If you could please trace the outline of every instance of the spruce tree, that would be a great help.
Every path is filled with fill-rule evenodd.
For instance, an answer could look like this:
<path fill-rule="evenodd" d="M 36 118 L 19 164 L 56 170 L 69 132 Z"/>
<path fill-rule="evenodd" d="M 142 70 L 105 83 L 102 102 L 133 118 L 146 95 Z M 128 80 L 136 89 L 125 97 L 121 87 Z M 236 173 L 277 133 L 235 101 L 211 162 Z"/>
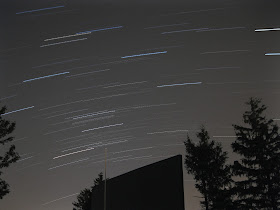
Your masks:
<path fill-rule="evenodd" d="M 258 209 L 273 210 L 280 209 L 280 144 L 279 129 L 272 119 L 266 119 L 263 112 L 268 108 L 262 104 L 260 99 L 252 98 L 245 104 L 249 105 L 249 110 L 243 114 L 243 120 L 245 126 L 233 125 L 237 138 L 232 144 L 233 151 L 241 156 L 240 160 L 234 162 L 233 168 L 234 174 L 240 177 L 235 183 L 236 202 L 240 209 Z"/>
<path fill-rule="evenodd" d="M 196 182 L 195 186 L 202 195 L 204 199 L 201 203 L 203 207 L 207 210 L 213 209 L 217 210 L 222 209 L 232 209 L 231 195 L 230 188 L 232 180 L 231 177 L 231 171 L 230 166 L 226 164 L 227 156 L 227 152 L 222 151 L 222 147 L 220 143 L 215 142 L 209 138 L 208 132 L 202 127 L 201 131 L 197 133 L 197 137 L 200 139 L 198 144 L 193 143 L 189 136 L 187 137 L 187 141 L 184 142 L 186 148 L 185 165 L 186 169 L 189 174 L 193 174 Z"/>
<path fill-rule="evenodd" d="M 90 189 L 86 188 L 80 192 L 80 193 L 77 197 L 77 201 L 76 201 L 72 203 L 74 206 L 73 210 L 90 210 L 92 209 L 91 206 L 92 193 L 95 188 L 95 186 L 101 185 L 104 181 L 103 174 L 102 172 L 98 174 L 98 178 L 97 178 L 94 180 L 94 184 Z"/>
<path fill-rule="evenodd" d="M 1 199 L 10 192 L 9 185 L 6 181 L 1 178 L 1 176 L 3 173 L 2 169 L 9 167 L 10 165 L 11 164 L 15 162 L 20 158 L 18 153 L 15 150 L 15 145 L 7 145 L 12 141 L 13 141 L 14 137 L 10 136 L 9 136 L 15 129 L 15 123 L 8 120 L 3 119 L 2 116 L 5 112 L 6 111 L 6 107 L 5 106 L 0 109 L 0 147 L 1 151 L 5 151 L 4 154 L 0 154 L 0 199 Z"/>

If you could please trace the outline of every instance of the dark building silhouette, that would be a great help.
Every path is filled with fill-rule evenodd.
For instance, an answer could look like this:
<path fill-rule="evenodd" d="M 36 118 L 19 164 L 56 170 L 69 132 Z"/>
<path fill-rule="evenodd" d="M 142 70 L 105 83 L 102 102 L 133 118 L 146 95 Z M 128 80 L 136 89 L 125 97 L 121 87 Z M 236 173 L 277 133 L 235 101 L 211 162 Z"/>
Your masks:
<path fill-rule="evenodd" d="M 151 164 L 110 179 L 106 183 L 106 210 L 184 210 L 184 196 L 183 179 L 182 158 L 181 154 L 152 164 Z M 104 182 L 103 184 L 95 187 L 92 194 L 92 210 L 104 210 Z"/>

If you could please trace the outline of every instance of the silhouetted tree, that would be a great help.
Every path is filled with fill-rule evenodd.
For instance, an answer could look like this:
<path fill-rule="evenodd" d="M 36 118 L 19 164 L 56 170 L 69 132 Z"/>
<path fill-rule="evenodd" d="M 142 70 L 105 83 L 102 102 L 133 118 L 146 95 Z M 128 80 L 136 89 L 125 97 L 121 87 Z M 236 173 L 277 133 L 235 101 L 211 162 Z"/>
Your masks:
<path fill-rule="evenodd" d="M 237 197 L 236 201 L 239 206 L 239 209 L 261 209 L 272 210 L 280 209 L 280 142 L 279 129 L 272 119 L 267 120 L 263 113 L 267 108 L 266 106 L 261 104 L 261 99 L 251 98 L 246 104 L 249 105 L 249 110 L 243 114 L 243 120 L 246 126 L 233 125 L 237 138 L 232 144 L 233 151 L 241 156 L 241 161 L 234 161 L 233 170 L 235 175 L 239 176 L 241 180 L 235 182 L 235 189 Z"/>
<path fill-rule="evenodd" d="M 73 202 L 74 207 L 73 210 L 91 210 L 91 200 L 92 192 L 94 189 L 94 187 L 99 185 L 103 183 L 104 179 L 103 178 L 103 174 L 102 172 L 98 174 L 98 179 L 97 177 L 94 181 L 94 184 L 90 189 L 86 188 L 80 192 L 80 193 L 77 197 L 78 202 Z"/>
<path fill-rule="evenodd" d="M 199 192 L 203 195 L 204 201 L 201 201 L 202 206 L 204 206 L 206 210 L 215 209 L 231 209 L 232 207 L 230 188 L 232 180 L 231 177 L 231 170 L 229 165 L 226 165 L 227 153 L 222 151 L 222 147 L 220 143 L 217 143 L 210 139 L 207 131 L 202 127 L 200 132 L 197 133 L 197 137 L 200 139 L 198 144 L 193 143 L 189 136 L 188 136 L 186 141 L 184 142 L 186 150 L 185 162 L 185 166 L 189 174 L 193 174 L 195 179 L 196 183 L 195 185 Z"/>
<path fill-rule="evenodd" d="M 13 132 L 15 128 L 15 123 L 4 119 L 2 119 L 2 115 L 6 112 L 6 108 L 5 106 L 0 109 L 0 139 L 1 151 L 7 151 L 0 155 L 0 199 L 1 199 L 10 192 L 9 188 L 9 184 L 1 178 L 3 168 L 9 167 L 10 164 L 15 162 L 19 159 L 19 155 L 18 154 L 15 150 L 15 145 L 10 145 L 8 148 L 6 144 L 10 142 L 15 138 L 10 136 L 6 137 Z"/>

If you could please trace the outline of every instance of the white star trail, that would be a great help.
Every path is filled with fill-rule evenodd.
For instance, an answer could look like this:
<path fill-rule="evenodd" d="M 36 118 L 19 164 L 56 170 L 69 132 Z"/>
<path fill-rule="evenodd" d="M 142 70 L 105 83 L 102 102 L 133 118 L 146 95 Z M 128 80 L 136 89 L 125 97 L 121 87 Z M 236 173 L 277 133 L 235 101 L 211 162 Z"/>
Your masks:
<path fill-rule="evenodd" d="M 72 62 L 81 60 L 79 59 L 70 59 L 72 60 L 68 60 L 57 62 L 46 64 L 41 65 L 32 67 L 32 68 L 37 69 L 35 68 L 40 68 L 44 67 L 51 66 L 59 64 L 69 63 Z"/>
<path fill-rule="evenodd" d="M 280 53 L 265 53 L 265 56 L 276 56 L 280 55 Z"/>
<path fill-rule="evenodd" d="M 148 158 L 153 156 L 151 155 L 147 156 L 142 156 L 130 158 L 118 160 L 112 161 L 114 162 L 118 162 L 131 160 L 138 159 L 143 159 Z"/>
<path fill-rule="evenodd" d="M 168 52 L 166 51 L 163 51 L 159 52 L 154 52 L 150 53 L 138 54 L 126 56 L 121 57 L 122 59 L 126 58 L 137 57 L 151 55 L 161 54 L 165 54 Z"/>
<path fill-rule="evenodd" d="M 80 41 L 87 40 L 87 38 L 80 38 L 82 39 L 77 39 L 66 41 L 54 43 L 43 45 L 40 46 L 41 48 L 46 47 L 57 45 L 69 43 Z"/>
<path fill-rule="evenodd" d="M 82 110 L 78 110 L 65 113 L 54 115 L 44 118 L 46 119 L 52 118 L 56 117 L 69 114 L 83 111 L 88 110 L 89 109 L 80 109 Z"/>
<path fill-rule="evenodd" d="M 17 112 L 24 111 L 22 110 L 27 110 L 35 107 L 33 106 L 29 106 L 31 107 L 28 107 L 16 110 L 2 114 L 1 116 L 7 115 L 10 114 Z"/>
<path fill-rule="evenodd" d="M 54 200 L 47 202 L 41 205 L 44 205 L 42 206 L 50 204 L 57 201 L 70 197 L 74 196 L 79 194 L 80 193 L 76 193 L 74 194 L 68 195 Z"/>
<path fill-rule="evenodd" d="M 176 24 L 164 25 L 154 26 L 143 28 L 145 29 L 149 29 L 160 28 L 165 27 L 176 26 L 190 24 L 188 23 L 180 23 Z"/>
<path fill-rule="evenodd" d="M 88 72 L 77 74 L 66 76 L 66 78 L 79 77 L 89 75 L 87 74 L 92 74 L 102 72 L 108 71 L 111 69 L 103 69 L 105 70 L 100 70 Z"/>
<path fill-rule="evenodd" d="M 184 132 L 188 132 L 188 130 L 175 130 L 171 131 L 167 130 L 169 131 L 160 131 L 156 132 L 146 133 L 149 135 L 160 134 L 167 133 L 171 133 Z"/>
<path fill-rule="evenodd" d="M 194 82 L 192 83 L 185 83 L 175 84 L 171 84 L 161 85 L 157 86 L 158 88 L 167 87 L 179 86 L 190 85 L 195 85 L 202 84 L 202 82 Z"/>
<path fill-rule="evenodd" d="M 65 166 L 73 164 L 84 161 L 88 160 L 90 158 L 84 158 L 86 159 L 82 159 L 75 161 L 67 163 L 53 167 L 52 167 L 47 170 L 51 170 Z"/>
<path fill-rule="evenodd" d="M 86 35 L 91 34 L 91 32 L 86 32 L 84 33 L 78 33 L 70 35 L 67 35 L 59 37 L 51 38 L 43 40 L 45 41 L 50 41 L 54 40 L 67 38 L 72 37 Z"/>
<path fill-rule="evenodd" d="M 16 95 L 10 95 L 12 96 L 8 96 L 6 97 L 0 98 L 0 101 L 4 100 L 18 96 Z"/>
<path fill-rule="evenodd" d="M 233 50 L 229 51 L 216 51 L 206 52 L 200 53 L 201 55 L 206 54 L 214 54 L 223 53 L 227 53 L 242 52 L 247 52 L 250 50 Z"/>
<path fill-rule="evenodd" d="M 69 153 L 62 155 L 54 157 L 53 159 L 56 159 L 71 155 L 83 152 L 89 151 L 95 149 L 93 148 L 88 148 L 83 150 L 82 150 L 70 153 Z"/>
<path fill-rule="evenodd" d="M 255 29 L 255 32 L 259 32 L 272 31 L 280 31 L 280 28 L 267 28 L 265 29 Z"/>
<path fill-rule="evenodd" d="M 122 84 L 114 85 L 103 87 L 104 88 L 109 88 L 123 86 L 132 85 L 136 84 L 140 84 L 148 82 L 149 81 L 141 81 L 139 82 L 135 82 Z"/>
<path fill-rule="evenodd" d="M 20 14 L 31 13 L 39 11 L 49 10 L 54 9 L 66 7 L 63 5 L 59 6 L 52 7 L 37 9 L 33 10 L 29 10 L 21 12 L 16 13 L 18 16 Z"/>
<path fill-rule="evenodd" d="M 115 152 L 113 152 L 113 154 L 117 154 L 122 153 L 134 151 L 145 150 L 155 148 L 153 147 L 146 147 L 144 148 L 138 148 L 134 149 L 126 150 Z"/>
<path fill-rule="evenodd" d="M 209 28 L 197 28 L 195 29 L 191 29 L 179 30 L 173 31 L 163 32 L 160 34 L 167 34 L 178 33 L 183 32 L 196 31 L 205 30 Z"/>
<path fill-rule="evenodd" d="M 212 70 L 227 69 L 238 69 L 241 67 L 208 67 L 204 68 L 201 68 L 195 69 L 199 71 L 206 70 Z"/>
<path fill-rule="evenodd" d="M 31 79 L 25 80 L 24 79 L 23 83 L 32 81 L 37 80 L 48 78 L 56 76 L 63 75 L 70 73 L 71 72 L 61 72 L 63 73 L 54 74 L 41 77 Z"/>
<path fill-rule="evenodd" d="M 197 32 L 202 32 L 217 31 L 229 30 L 242 29 L 246 29 L 246 27 L 227 27 L 225 28 L 219 28 L 207 29 L 196 31 Z"/>
<path fill-rule="evenodd" d="M 95 32 L 109 30 L 123 28 L 123 26 L 116 26 L 112 27 L 109 27 L 97 29 L 95 29 L 87 31 L 76 33 L 79 34 L 90 33 Z"/>
<path fill-rule="evenodd" d="M 113 113 L 117 112 L 115 111 L 117 110 L 105 110 L 101 111 L 90 113 L 85 114 L 76 116 L 74 116 L 66 118 L 64 119 L 74 119 L 72 120 L 80 119 L 88 117 L 96 116 L 104 114 Z"/>
<path fill-rule="evenodd" d="M 81 132 L 86 132 L 96 130 L 107 128 L 111 127 L 120 126 L 124 124 L 122 123 L 118 123 L 120 124 L 115 124 L 104 126 L 94 128 L 90 129 L 84 130 Z"/>

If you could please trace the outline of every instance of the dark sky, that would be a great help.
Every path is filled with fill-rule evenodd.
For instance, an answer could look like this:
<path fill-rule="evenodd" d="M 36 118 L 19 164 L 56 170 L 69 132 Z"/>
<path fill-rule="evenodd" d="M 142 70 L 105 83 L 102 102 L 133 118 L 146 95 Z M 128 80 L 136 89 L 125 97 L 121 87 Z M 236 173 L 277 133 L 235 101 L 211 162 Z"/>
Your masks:
<path fill-rule="evenodd" d="M 280 15 L 276 1 L 267 0 L 259 1 L 216 0 L 210 1 L 181 1 L 175 0 L 130 2 L 132 1 L 33 1 L 5 0 L 1 2 L 0 21 L 1 26 L 0 45 L 0 95 L 1 105 L 7 105 L 9 113 L 4 118 L 16 121 L 15 146 L 23 159 L 4 171 L 4 179 L 11 185 L 11 193 L 0 202 L 0 209 L 17 210 L 21 209 L 36 210 L 65 210 L 72 209 L 72 204 L 80 190 L 91 185 L 99 172 L 104 171 L 104 149 L 108 148 L 108 177 L 113 177 L 137 168 L 177 154 L 185 155 L 183 143 L 188 133 L 192 138 L 203 123 L 214 139 L 221 142 L 232 158 L 230 144 L 234 139 L 233 123 L 240 123 L 242 115 L 246 108 L 244 104 L 251 96 L 260 97 L 269 108 L 267 115 L 277 120 L 280 116 L 279 106 L 280 102 L 279 56 L 265 53 L 280 53 L 279 30 L 256 32 L 255 29 L 279 28 Z M 193 178 L 184 171 L 184 185 L 186 210 L 199 209 L 199 195 L 195 189 Z"/>

